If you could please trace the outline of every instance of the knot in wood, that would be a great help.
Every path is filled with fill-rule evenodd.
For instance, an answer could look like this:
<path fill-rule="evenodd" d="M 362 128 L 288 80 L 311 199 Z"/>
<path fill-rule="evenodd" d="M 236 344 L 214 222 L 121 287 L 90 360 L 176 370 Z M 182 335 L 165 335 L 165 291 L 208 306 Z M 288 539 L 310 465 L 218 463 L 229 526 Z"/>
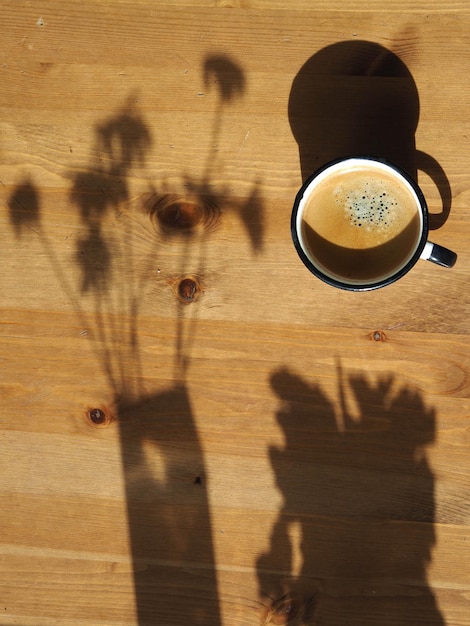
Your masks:
<path fill-rule="evenodd" d="M 187 276 L 181 277 L 176 281 L 175 289 L 178 300 L 184 304 L 189 304 L 195 301 L 198 297 L 201 290 L 201 286 L 200 282 L 198 278 L 194 276 Z"/>
<path fill-rule="evenodd" d="M 112 416 L 106 411 L 99 407 L 90 408 L 87 412 L 87 417 L 90 424 L 96 427 L 107 427 L 112 420 Z"/>
<path fill-rule="evenodd" d="M 181 200 L 167 203 L 157 216 L 165 227 L 181 231 L 189 231 L 194 230 L 201 220 L 201 216 L 202 212 L 200 207 L 195 202 Z"/>
<path fill-rule="evenodd" d="M 166 194 L 155 199 L 149 209 L 150 217 L 155 227 L 168 236 L 180 234 L 189 237 L 200 231 L 210 230 L 214 227 L 218 220 L 220 212 L 215 202 L 212 198 L 200 197 L 197 194 L 191 197 L 186 197 L 176 194 Z"/>
<path fill-rule="evenodd" d="M 292 626 L 303 623 L 304 612 L 307 605 L 302 597 L 295 594 L 288 593 L 277 601 L 276 601 L 268 612 L 264 624 L 267 625 Z"/>

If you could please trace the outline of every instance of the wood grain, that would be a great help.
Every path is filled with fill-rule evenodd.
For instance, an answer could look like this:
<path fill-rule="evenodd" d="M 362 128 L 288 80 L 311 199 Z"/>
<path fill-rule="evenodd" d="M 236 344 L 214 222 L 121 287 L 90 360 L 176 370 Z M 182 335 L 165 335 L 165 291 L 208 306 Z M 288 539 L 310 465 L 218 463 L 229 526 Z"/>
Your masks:
<path fill-rule="evenodd" d="M 470 14 L 467 2 L 319 2 L 263 0 L 183 0 L 62 3 L 52 0 L 40 4 L 3 1 L 0 112 L 0 347 L 0 625 L 38 626 L 310 625 L 470 626 L 469 554 L 469 297 L 468 53 Z M 406 277 L 385 289 L 361 294 L 338 291 L 314 279 L 297 258 L 289 232 L 292 203 L 306 167 L 341 151 L 345 144 L 335 118 L 351 124 L 353 86 L 324 64 L 378 48 L 401 62 L 409 73 L 391 81 L 360 77 L 369 95 L 403 93 L 418 116 L 416 129 L 407 126 L 408 157 L 434 215 L 432 240 L 456 250 L 460 259 L 451 271 L 420 261 Z M 294 136 L 289 104 L 296 75 L 307 60 L 312 58 L 319 86 L 311 108 L 301 100 L 301 116 L 314 125 L 314 141 L 306 146 Z M 359 120 L 366 130 L 374 109 L 368 104 Z"/>

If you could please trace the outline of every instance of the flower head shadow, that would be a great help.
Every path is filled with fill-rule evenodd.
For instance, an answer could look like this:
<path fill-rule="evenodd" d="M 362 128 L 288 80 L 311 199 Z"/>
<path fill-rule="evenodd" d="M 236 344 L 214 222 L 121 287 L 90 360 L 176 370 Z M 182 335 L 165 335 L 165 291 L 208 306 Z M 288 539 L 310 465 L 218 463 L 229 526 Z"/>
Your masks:
<path fill-rule="evenodd" d="M 25 229 L 36 230 L 40 228 L 40 202 L 39 195 L 36 188 L 28 177 L 15 188 L 8 201 L 9 220 L 17 238 L 20 237 Z"/>

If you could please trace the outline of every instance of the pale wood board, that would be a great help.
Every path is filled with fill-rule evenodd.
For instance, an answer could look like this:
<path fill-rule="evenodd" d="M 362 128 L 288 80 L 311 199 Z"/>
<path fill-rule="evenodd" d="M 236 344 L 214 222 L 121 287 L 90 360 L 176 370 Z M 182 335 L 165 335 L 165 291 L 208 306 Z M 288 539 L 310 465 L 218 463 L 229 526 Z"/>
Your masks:
<path fill-rule="evenodd" d="M 3 2 L 0 56 L 0 324 L 0 625 L 43 626 L 244 625 L 266 624 L 470 626 L 470 458 L 469 131 L 470 8 L 467 2 L 322 2 L 262 0 L 48 2 Z M 292 202 L 302 181 L 299 152 L 288 118 L 291 84 L 305 61 L 329 45 L 372 41 L 399 57 L 409 70 L 420 98 L 415 147 L 435 159 L 449 181 L 452 199 L 448 219 L 430 234 L 433 240 L 458 252 L 459 260 L 451 271 L 420 261 L 406 277 L 384 289 L 360 294 L 337 290 L 313 278 L 299 260 L 290 237 Z M 187 199 L 210 197 L 208 221 L 190 237 L 166 231 L 151 212 L 157 199 L 171 193 Z M 418 177 L 433 215 L 441 212 L 441 197 L 433 181 L 421 171 Z M 194 280 L 194 302 L 182 304 L 179 289 L 183 278 Z M 91 409 L 102 409 L 105 423 L 92 424 Z M 285 593 L 292 593 L 290 604 L 276 605 Z"/>

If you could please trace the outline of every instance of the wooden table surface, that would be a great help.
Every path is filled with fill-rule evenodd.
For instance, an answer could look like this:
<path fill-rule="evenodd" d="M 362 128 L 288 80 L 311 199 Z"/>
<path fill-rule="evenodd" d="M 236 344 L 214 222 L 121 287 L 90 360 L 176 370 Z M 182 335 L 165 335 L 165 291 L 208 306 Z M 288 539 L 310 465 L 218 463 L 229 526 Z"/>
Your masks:
<path fill-rule="evenodd" d="M 470 166 L 469 139 L 470 6 L 467 0 L 372 0 L 363 3 L 339 0 L 83 0 L 79 2 L 3 0 L 0 7 L 0 197 L 1 321 L 0 366 L 0 625 L 41 626 L 249 626 L 271 624 L 338 626 L 470 626 L 470 436 L 469 389 Z M 337 156 L 364 150 L 400 161 L 421 184 L 431 211 L 431 239 L 459 253 L 453 270 L 420 261 L 400 282 L 362 294 L 338 290 L 315 279 L 301 263 L 290 240 L 290 216 L 295 193 L 310 170 Z"/>

